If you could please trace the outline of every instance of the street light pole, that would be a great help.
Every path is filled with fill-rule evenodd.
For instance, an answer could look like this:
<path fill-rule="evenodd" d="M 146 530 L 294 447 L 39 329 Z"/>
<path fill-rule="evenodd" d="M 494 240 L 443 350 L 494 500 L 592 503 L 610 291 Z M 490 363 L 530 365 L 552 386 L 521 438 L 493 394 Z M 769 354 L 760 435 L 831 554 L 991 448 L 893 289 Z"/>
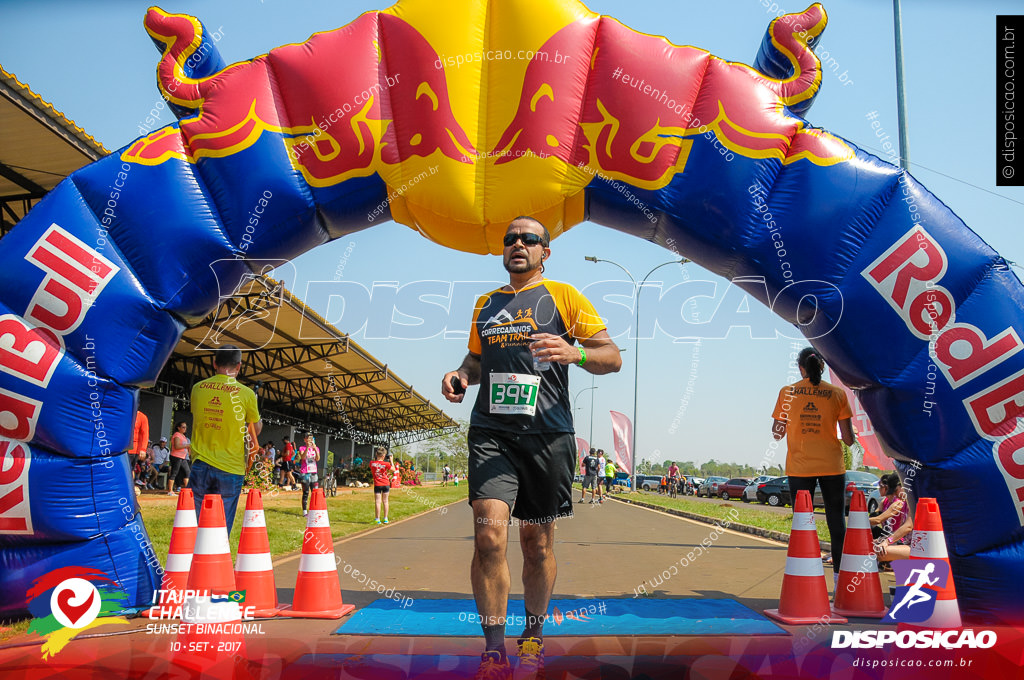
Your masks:
<path fill-rule="evenodd" d="M 634 350 L 635 354 L 634 363 L 634 386 L 633 417 L 631 443 L 631 455 L 630 466 L 632 475 L 636 476 L 636 444 L 638 425 L 638 386 L 639 364 L 639 306 L 642 288 L 651 274 L 663 267 L 674 264 L 682 265 L 691 261 L 685 258 L 680 258 L 662 263 L 656 266 L 649 271 L 638 286 L 628 269 L 614 261 L 593 256 L 585 256 L 585 260 L 593 263 L 604 262 L 614 265 L 624 271 L 633 283 L 635 290 L 635 301 L 634 305 L 635 317 Z"/>
<path fill-rule="evenodd" d="M 591 387 L 582 389 L 575 396 L 573 400 L 573 414 L 574 418 L 577 409 L 576 404 L 578 399 L 583 393 L 597 389 L 596 385 Z M 591 439 L 589 443 L 593 446 L 592 438 L 593 426 L 593 394 L 592 396 L 591 419 L 590 429 L 591 433 Z"/>

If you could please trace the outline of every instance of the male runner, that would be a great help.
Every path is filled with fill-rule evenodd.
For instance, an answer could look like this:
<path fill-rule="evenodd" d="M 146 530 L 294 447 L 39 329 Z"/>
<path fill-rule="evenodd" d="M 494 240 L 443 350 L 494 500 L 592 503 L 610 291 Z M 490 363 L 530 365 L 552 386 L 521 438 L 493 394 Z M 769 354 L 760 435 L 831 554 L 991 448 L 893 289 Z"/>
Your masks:
<path fill-rule="evenodd" d="M 596 503 L 596 496 L 595 485 L 597 484 L 598 464 L 597 449 L 591 448 L 588 455 L 584 457 L 583 462 L 584 471 L 582 485 L 582 493 L 580 501 L 581 504 L 585 502 L 586 490 L 590 487 L 591 493 L 591 504 Z"/>
<path fill-rule="evenodd" d="M 474 515 L 474 555 L 471 567 L 472 587 L 486 642 L 477 678 L 509 679 L 512 672 L 504 648 L 505 617 L 510 581 L 506 553 L 510 515 L 521 521 L 520 540 L 524 560 L 523 579 L 527 623 L 519 641 L 520 677 L 543 673 L 542 628 L 557 572 L 552 543 L 555 518 L 572 515 L 572 485 L 576 464 L 576 450 L 568 386 L 568 364 L 576 364 L 594 375 L 619 371 L 622 357 L 590 302 L 570 285 L 543 279 L 543 263 L 550 255 L 550 233 L 534 218 L 518 217 L 511 222 L 504 237 L 503 263 L 509 274 L 509 284 L 478 299 L 469 340 L 469 351 L 458 370 L 444 374 L 441 393 L 451 402 L 462 402 L 467 386 L 480 383 L 468 433 L 470 502 Z"/>

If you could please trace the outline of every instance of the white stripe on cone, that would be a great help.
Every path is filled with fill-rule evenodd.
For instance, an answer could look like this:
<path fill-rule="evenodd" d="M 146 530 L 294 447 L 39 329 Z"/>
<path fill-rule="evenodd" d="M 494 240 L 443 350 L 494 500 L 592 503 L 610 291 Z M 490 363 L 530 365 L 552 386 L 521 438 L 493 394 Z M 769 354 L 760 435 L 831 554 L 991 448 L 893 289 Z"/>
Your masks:
<path fill-rule="evenodd" d="M 336 570 L 337 566 L 333 552 L 329 554 L 302 554 L 300 560 L 298 572 L 327 572 Z"/>
<path fill-rule="evenodd" d="M 246 510 L 243 519 L 243 527 L 266 527 L 264 510 L 261 509 L 257 510 Z"/>
<path fill-rule="evenodd" d="M 807 558 L 787 556 L 785 570 L 785 575 L 794 576 L 824 576 L 824 571 L 823 564 L 820 557 Z"/>
<path fill-rule="evenodd" d="M 328 513 L 327 510 L 313 510 L 309 512 L 307 519 L 307 528 L 329 527 Z"/>
<path fill-rule="evenodd" d="M 932 628 L 959 628 L 962 624 L 957 602 L 955 599 L 935 600 L 935 606 L 931 617 L 925 621 L 914 625 Z"/>
<path fill-rule="evenodd" d="M 270 553 L 249 554 L 243 553 L 238 553 L 235 567 L 235 571 L 242 572 L 259 572 L 272 571 L 272 559 Z"/>
<path fill-rule="evenodd" d="M 189 553 L 182 554 L 172 553 L 168 555 L 165 572 L 182 572 L 186 573 L 190 571 L 193 555 Z"/>
<path fill-rule="evenodd" d="M 851 512 L 848 518 L 847 530 L 856 529 L 865 529 L 869 530 L 871 528 L 869 519 L 866 513 L 862 512 Z"/>
<path fill-rule="evenodd" d="M 194 554 L 199 555 L 211 555 L 230 554 L 230 548 L 226 531 L 226 527 L 199 527 L 197 533 Z"/>
<path fill-rule="evenodd" d="M 937 531 L 915 531 L 911 543 L 911 556 L 933 559 L 941 559 L 948 558 L 948 554 L 943 532 Z"/>
<path fill-rule="evenodd" d="M 799 512 L 794 512 L 792 526 L 792 530 L 805 530 L 816 531 L 816 525 L 813 517 L 813 513 Z"/>
<path fill-rule="evenodd" d="M 173 526 L 179 528 L 189 528 L 198 526 L 196 514 L 194 510 L 188 509 L 183 510 L 176 510 Z"/>
<path fill-rule="evenodd" d="M 840 571 L 858 573 L 877 573 L 878 569 L 876 556 L 873 554 L 869 555 L 853 554 L 844 553 L 841 558 Z"/>

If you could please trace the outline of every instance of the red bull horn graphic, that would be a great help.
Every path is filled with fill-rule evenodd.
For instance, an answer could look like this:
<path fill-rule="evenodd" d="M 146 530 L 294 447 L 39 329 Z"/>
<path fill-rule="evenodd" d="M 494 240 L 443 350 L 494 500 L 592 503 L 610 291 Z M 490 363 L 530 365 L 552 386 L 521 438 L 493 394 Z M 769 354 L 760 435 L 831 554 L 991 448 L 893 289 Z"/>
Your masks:
<path fill-rule="evenodd" d="M 387 10 L 366 12 L 350 24 L 227 66 L 200 20 L 152 8 L 144 26 L 159 47 L 158 86 L 180 121 L 150 133 L 64 180 L 7 235 L 0 256 L 0 314 L 15 344 L 0 344 L 0 458 L 11 475 L 0 475 L 0 513 L 0 613 L 26 612 L 27 575 L 74 563 L 115 575 L 132 604 L 145 605 L 160 579 L 144 548 L 145 527 L 128 503 L 132 488 L 124 457 L 141 386 L 153 385 L 186 325 L 203 319 L 219 304 L 221 285 L 361 229 L 393 219 L 448 247 L 472 253 L 497 253 L 508 221 L 519 213 L 536 216 L 556 237 L 584 219 L 661 244 L 742 286 L 812 340 L 842 382 L 857 391 L 883 450 L 914 475 L 915 493 L 939 499 L 964 618 L 1019 623 L 1024 615 L 1024 491 L 1021 426 L 1024 376 L 1024 288 L 1001 257 L 910 175 L 803 119 L 823 83 L 814 47 L 826 25 L 821 5 L 771 21 L 753 66 L 724 61 L 703 50 L 639 33 L 572 0 L 457 0 L 440 12 L 431 0 L 403 0 Z M 77 484 L 57 522 L 44 490 L 57 469 L 94 481 Z M 963 479 L 997 480 L 980 517 L 973 487 Z M 936 380 L 929 385 L 930 338 L 938 332 Z M 130 511 L 96 515 L 96 503 Z M 62 243 L 58 259 L 40 257 Z"/>

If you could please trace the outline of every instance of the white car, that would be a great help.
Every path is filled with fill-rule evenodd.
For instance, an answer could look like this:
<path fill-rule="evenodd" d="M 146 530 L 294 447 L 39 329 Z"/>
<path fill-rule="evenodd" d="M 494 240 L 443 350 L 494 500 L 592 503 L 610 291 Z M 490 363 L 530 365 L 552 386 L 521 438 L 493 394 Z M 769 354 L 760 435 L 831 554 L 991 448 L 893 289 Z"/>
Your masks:
<path fill-rule="evenodd" d="M 762 475 L 752 479 L 744 489 L 741 497 L 744 503 L 751 502 L 757 502 L 757 488 L 759 484 L 774 478 L 766 475 Z"/>

